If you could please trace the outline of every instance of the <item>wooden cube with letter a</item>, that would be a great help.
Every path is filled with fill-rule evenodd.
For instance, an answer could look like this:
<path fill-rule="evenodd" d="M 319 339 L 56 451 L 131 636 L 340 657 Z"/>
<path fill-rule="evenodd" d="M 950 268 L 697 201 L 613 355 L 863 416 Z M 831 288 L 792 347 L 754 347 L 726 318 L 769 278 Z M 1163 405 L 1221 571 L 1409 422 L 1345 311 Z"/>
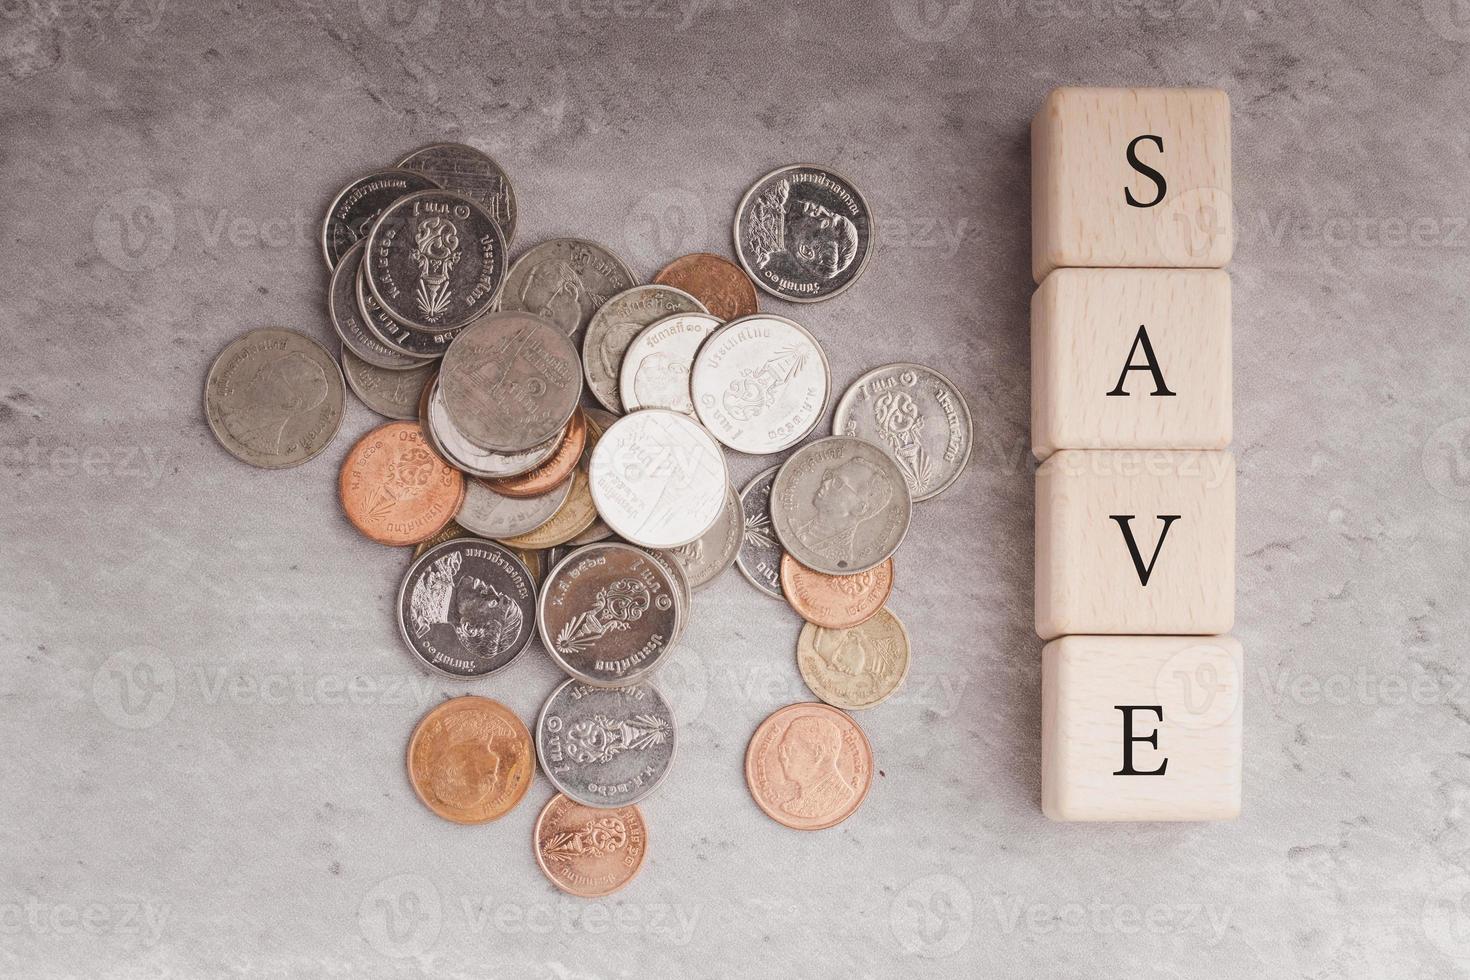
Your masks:
<path fill-rule="evenodd" d="M 1228 273 L 1218 270 L 1121 269 L 1058 269 L 1048 276 L 1032 299 L 1032 447 L 1041 460 L 1059 449 L 1222 449 L 1230 443 L 1232 428 L 1231 286 Z"/>
<path fill-rule="evenodd" d="M 1219 820 L 1236 818 L 1241 808 L 1243 651 L 1234 637 L 1068 636 L 1048 643 L 1043 651 L 1042 807 L 1053 820 Z"/>
<path fill-rule="evenodd" d="M 1033 275 L 1038 284 L 1057 267 L 1221 268 L 1229 262 L 1233 248 L 1231 193 L 1231 136 L 1229 101 L 1224 92 L 1210 89 L 1157 89 L 1059 88 L 1051 91 L 1032 123 Z"/>
<path fill-rule="evenodd" d="M 1068 634 L 1210 635 L 1229 632 L 1234 620 L 1235 467 L 1229 451 L 1104 450 L 1065 450 L 1054 453 L 1036 471 L 1036 630 L 1044 640 Z"/>

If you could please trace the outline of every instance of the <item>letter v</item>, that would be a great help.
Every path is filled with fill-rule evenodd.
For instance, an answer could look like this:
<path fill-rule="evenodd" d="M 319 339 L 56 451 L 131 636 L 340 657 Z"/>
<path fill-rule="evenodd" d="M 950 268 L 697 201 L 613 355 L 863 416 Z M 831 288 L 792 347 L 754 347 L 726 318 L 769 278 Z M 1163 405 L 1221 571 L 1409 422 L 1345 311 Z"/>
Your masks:
<path fill-rule="evenodd" d="M 1163 521 L 1164 525 L 1149 563 L 1145 566 L 1131 528 L 1131 521 L 1134 515 L 1110 515 L 1110 519 L 1117 522 L 1122 532 L 1135 568 L 1142 585 L 1146 587 L 1169 529 L 1174 521 L 1180 519 L 1181 515 L 1158 515 L 1158 519 Z"/>

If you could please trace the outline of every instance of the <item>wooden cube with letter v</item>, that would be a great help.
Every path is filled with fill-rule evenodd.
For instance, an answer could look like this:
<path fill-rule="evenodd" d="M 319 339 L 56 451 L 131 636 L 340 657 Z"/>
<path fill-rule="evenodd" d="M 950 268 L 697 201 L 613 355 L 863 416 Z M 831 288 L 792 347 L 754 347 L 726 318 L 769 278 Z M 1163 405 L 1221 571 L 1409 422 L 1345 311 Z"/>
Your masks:
<path fill-rule="evenodd" d="M 1061 88 L 1051 91 L 1032 123 L 1033 275 L 1038 283 L 1058 267 L 1221 268 L 1229 262 L 1234 247 L 1231 195 L 1231 135 L 1229 101 L 1224 91 L 1207 89 L 1113 88 Z"/>
<path fill-rule="evenodd" d="M 1234 621 L 1235 464 L 1229 451 L 1105 450 L 1062 450 L 1051 455 L 1036 471 L 1035 621 L 1037 633 L 1046 641 L 1067 634 L 1210 635 L 1228 633 Z"/>
<path fill-rule="evenodd" d="M 1048 643 L 1043 651 L 1042 807 L 1046 816 L 1059 821 L 1227 820 L 1240 815 L 1242 776 L 1242 649 L 1234 637 L 1066 636 Z"/>

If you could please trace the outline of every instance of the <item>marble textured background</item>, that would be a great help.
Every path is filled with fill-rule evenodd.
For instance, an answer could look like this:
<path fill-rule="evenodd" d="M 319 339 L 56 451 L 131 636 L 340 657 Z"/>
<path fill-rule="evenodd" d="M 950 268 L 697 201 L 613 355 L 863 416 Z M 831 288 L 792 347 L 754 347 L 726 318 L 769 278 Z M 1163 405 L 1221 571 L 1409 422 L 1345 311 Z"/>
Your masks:
<path fill-rule="evenodd" d="M 1470 488 L 1469 291 L 1470 11 L 1461 0 L 1311 4 L 1281 0 L 905 0 L 859 3 L 722 0 L 204 0 L 0 0 L 0 488 L 0 652 L 0 975 L 30 978 L 380 977 L 863 976 L 1453 978 L 1470 972 L 1470 694 L 1465 656 Z M 341 518 L 333 487 L 341 454 L 376 419 L 355 402 L 334 447 L 306 467 L 276 474 L 242 466 L 215 446 L 200 414 L 201 379 L 212 356 L 241 330 L 276 323 L 328 338 L 316 224 L 336 187 L 420 144 L 447 138 L 484 146 L 512 173 L 522 208 L 519 244 L 570 233 L 609 243 L 643 276 L 684 250 L 726 250 L 734 203 L 753 178 L 787 161 L 824 161 L 855 178 L 876 206 L 882 244 L 863 280 L 839 299 L 793 312 L 827 344 L 839 387 L 875 364 L 911 356 L 950 372 L 971 400 L 979 436 L 970 472 L 947 496 L 919 507 L 892 604 L 915 637 L 914 671 L 902 696 L 862 716 L 882 772 L 857 818 L 818 836 L 786 832 L 754 809 L 739 772 L 747 735 L 770 709 L 806 696 L 792 661 L 798 620 L 732 574 L 702 595 L 682 653 L 663 681 L 683 718 L 677 770 L 647 806 L 653 852 L 637 883 L 605 902 L 563 900 L 535 870 L 528 841 L 547 783 L 500 823 L 468 829 L 432 819 L 409 793 L 401 758 L 413 721 L 444 696 L 470 691 L 499 697 L 529 719 L 557 677 L 538 655 L 491 681 L 463 685 L 421 675 L 398 645 L 390 604 L 407 557 L 364 541 Z M 1065 83 L 1223 86 L 1234 103 L 1236 451 L 1240 462 L 1238 634 L 1248 651 L 1245 817 L 1227 825 L 1054 826 L 1039 814 L 1039 643 L 1032 633 L 1032 464 L 1028 456 L 1028 119 L 1049 87 Z"/>

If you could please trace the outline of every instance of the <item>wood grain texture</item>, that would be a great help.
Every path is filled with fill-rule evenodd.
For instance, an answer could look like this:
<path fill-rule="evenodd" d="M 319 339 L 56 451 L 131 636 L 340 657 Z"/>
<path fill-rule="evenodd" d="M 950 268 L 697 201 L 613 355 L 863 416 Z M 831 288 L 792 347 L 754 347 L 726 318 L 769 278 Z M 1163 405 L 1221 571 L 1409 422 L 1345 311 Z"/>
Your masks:
<path fill-rule="evenodd" d="M 1227 264 L 1234 248 L 1231 200 L 1231 129 L 1229 99 L 1224 92 L 1211 89 L 1118 89 L 1065 87 L 1052 90 L 1032 122 L 1032 262 L 1034 279 L 1039 283 L 1057 267 L 1219 268 Z M 1163 175 L 1168 188 L 1157 205 L 1134 207 L 1125 200 L 1125 188 L 1143 203 L 1157 198 L 1156 184 L 1127 161 L 1128 144 L 1143 134 L 1160 138 L 1163 149 L 1150 142 L 1137 147 L 1137 159 Z"/>
<path fill-rule="evenodd" d="M 1234 637 L 1068 636 L 1048 643 L 1043 651 L 1042 811 L 1051 819 L 1062 821 L 1150 820 L 1166 821 L 1235 819 L 1240 813 L 1242 781 L 1243 650 Z M 1140 773 L 1164 769 L 1161 775 L 1115 775 L 1125 767 L 1124 712 L 1117 706 L 1143 706 L 1132 712 L 1131 768 Z"/>
<path fill-rule="evenodd" d="M 1231 288 L 1228 273 L 1216 270 L 1059 269 L 1049 274 L 1033 297 L 1031 309 L 1032 371 L 1032 449 L 1039 460 L 1060 449 L 1221 449 L 1230 444 L 1232 421 Z M 1148 362 L 1144 349 L 1134 347 L 1143 326 L 1169 396 L 1160 396 L 1154 376 L 1149 371 L 1129 370 L 1122 388 L 1126 395 L 1111 395 L 1128 365 L 1140 366 Z"/>
<path fill-rule="evenodd" d="M 1038 468 L 1036 480 L 1036 631 L 1044 640 L 1067 634 L 1104 634 L 1199 635 L 1227 633 L 1233 625 L 1235 582 L 1235 464 L 1229 451 L 1143 451 L 1065 450 L 1054 454 Z M 1116 515 L 1133 515 L 1129 524 L 1142 562 L 1150 568 L 1146 585 L 1142 580 Z M 1158 546 L 1165 515 L 1177 515 Z"/>

